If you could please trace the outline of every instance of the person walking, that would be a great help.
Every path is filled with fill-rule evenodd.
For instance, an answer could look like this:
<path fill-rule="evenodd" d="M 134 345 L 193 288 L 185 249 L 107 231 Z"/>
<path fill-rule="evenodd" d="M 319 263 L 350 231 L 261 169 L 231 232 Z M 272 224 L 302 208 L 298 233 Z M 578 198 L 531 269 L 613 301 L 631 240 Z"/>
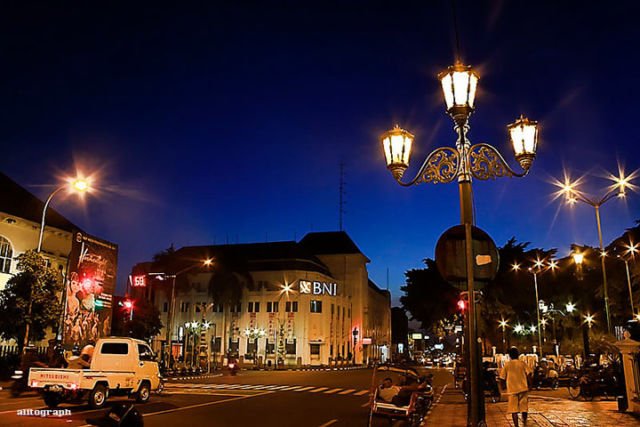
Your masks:
<path fill-rule="evenodd" d="M 528 365 L 519 359 L 519 352 L 517 347 L 511 347 L 508 352 L 510 360 L 505 363 L 500 375 L 501 380 L 506 383 L 506 393 L 508 396 L 508 412 L 512 414 L 513 423 L 515 427 L 519 427 L 518 417 L 518 413 L 522 413 L 523 424 L 526 424 L 528 413 L 528 377 L 533 373 Z"/>

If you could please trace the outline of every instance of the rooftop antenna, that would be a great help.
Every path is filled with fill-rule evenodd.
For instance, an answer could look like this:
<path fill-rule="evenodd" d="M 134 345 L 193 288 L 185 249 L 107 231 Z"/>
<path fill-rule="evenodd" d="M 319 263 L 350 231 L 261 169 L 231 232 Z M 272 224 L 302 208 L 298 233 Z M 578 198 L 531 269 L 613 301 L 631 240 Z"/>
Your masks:
<path fill-rule="evenodd" d="M 344 231 L 344 227 L 343 218 L 346 211 L 344 207 L 346 203 L 345 199 L 346 193 L 344 177 L 344 165 L 345 167 L 343 160 L 340 163 L 340 169 L 339 192 L 339 231 Z"/>
<path fill-rule="evenodd" d="M 389 291 L 389 269 L 387 266 L 386 275 L 386 290 Z"/>

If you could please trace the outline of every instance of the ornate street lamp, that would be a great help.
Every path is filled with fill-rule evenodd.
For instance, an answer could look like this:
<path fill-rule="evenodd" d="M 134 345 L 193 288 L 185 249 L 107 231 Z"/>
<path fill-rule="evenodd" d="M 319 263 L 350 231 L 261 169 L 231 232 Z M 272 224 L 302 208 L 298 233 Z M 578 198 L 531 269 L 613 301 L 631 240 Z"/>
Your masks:
<path fill-rule="evenodd" d="M 516 158 L 522 168 L 522 172 L 516 172 L 511 168 L 497 149 L 486 143 L 471 144 L 466 135 L 469 129 L 469 118 L 475 108 L 475 96 L 477 92 L 479 77 L 472 67 L 457 63 L 438 75 L 442 88 L 448 115 L 452 118 L 457 136 L 455 147 L 441 147 L 434 150 L 427 156 L 415 177 L 406 183 L 401 180 L 409 164 L 414 137 L 411 133 L 397 126 L 380 137 L 385 156 L 387 167 L 401 186 L 408 186 L 424 183 L 448 183 L 457 180 L 459 187 L 461 206 L 461 223 L 465 225 L 467 288 L 470 302 L 467 317 L 467 328 L 469 348 L 469 365 L 471 389 L 473 394 L 471 398 L 470 419 L 475 426 L 483 419 L 483 398 L 479 377 L 481 368 L 477 345 L 477 327 L 473 271 L 473 251 L 471 245 L 471 228 L 474 223 L 471 184 L 473 178 L 485 180 L 508 176 L 523 177 L 528 173 L 535 157 L 538 135 L 537 123 L 522 116 L 507 128 L 512 148 Z"/>

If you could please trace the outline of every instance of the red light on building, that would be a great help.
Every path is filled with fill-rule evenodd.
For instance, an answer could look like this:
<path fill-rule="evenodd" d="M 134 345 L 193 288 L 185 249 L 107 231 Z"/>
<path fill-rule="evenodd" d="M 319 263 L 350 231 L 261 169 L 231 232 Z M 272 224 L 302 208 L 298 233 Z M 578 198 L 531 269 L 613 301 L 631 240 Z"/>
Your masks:
<path fill-rule="evenodd" d="M 132 277 L 132 286 L 135 287 L 146 287 L 146 276 L 142 275 L 137 275 Z"/>

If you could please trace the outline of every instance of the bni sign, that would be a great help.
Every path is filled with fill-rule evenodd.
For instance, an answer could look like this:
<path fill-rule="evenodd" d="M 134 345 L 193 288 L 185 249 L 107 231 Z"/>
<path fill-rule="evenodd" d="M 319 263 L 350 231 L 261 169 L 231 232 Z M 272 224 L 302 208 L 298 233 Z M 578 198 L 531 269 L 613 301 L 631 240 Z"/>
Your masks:
<path fill-rule="evenodd" d="M 331 283 L 316 281 L 310 281 L 299 279 L 299 290 L 301 294 L 324 295 L 337 296 L 337 283 Z"/>

